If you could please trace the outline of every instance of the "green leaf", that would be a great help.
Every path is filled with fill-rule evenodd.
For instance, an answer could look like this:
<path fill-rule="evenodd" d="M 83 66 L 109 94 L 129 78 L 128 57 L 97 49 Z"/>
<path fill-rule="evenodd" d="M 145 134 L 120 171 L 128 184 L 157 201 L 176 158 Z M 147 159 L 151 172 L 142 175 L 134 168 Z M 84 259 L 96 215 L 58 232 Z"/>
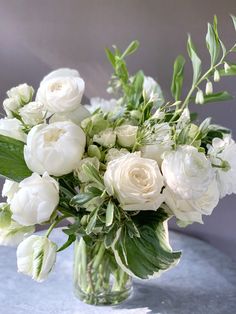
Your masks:
<path fill-rule="evenodd" d="M 191 38 L 190 34 L 188 37 L 187 48 L 188 53 L 190 58 L 192 62 L 193 72 L 193 81 L 192 85 L 195 85 L 199 78 L 201 74 L 201 61 L 197 54 L 196 49 L 191 39 Z"/>
<path fill-rule="evenodd" d="M 9 205 L 7 205 L 2 211 L 0 208 L 0 228 L 4 228 L 8 227 L 11 223 L 11 218 L 12 214 L 10 210 L 9 209 Z"/>
<path fill-rule="evenodd" d="M 114 253 L 116 261 L 123 270 L 132 276 L 143 279 L 147 279 L 153 276 L 158 275 L 162 272 L 174 266 L 178 263 L 181 253 L 179 252 L 173 252 L 168 241 L 168 236 L 163 218 L 157 216 L 154 221 L 150 220 L 145 222 L 145 216 L 143 216 L 143 223 L 136 225 L 139 231 L 140 237 L 134 237 L 132 238 L 128 236 L 126 228 L 122 227 L 118 230 L 117 235 L 114 242 L 113 241 L 112 249 Z"/>
<path fill-rule="evenodd" d="M 220 76 L 236 76 L 236 64 L 230 64 L 230 69 L 227 70 L 227 72 L 223 69 L 219 70 Z"/>
<path fill-rule="evenodd" d="M 111 201 L 109 201 L 106 211 L 106 224 L 107 228 L 109 226 L 113 223 L 114 213 L 114 208 L 115 210 L 114 203 Z"/>
<path fill-rule="evenodd" d="M 116 62 L 115 57 L 111 51 L 107 48 L 105 49 L 106 55 L 107 57 L 113 67 L 114 69 L 115 67 Z"/>
<path fill-rule="evenodd" d="M 88 177 L 91 182 L 94 182 L 98 184 L 101 189 L 104 189 L 104 184 L 103 179 L 100 174 L 98 170 L 91 164 L 83 164 L 82 167 L 82 169 L 87 177 Z"/>
<path fill-rule="evenodd" d="M 202 105 L 208 104 L 206 103 L 216 102 L 232 100 L 233 98 L 234 97 L 227 92 L 228 91 L 225 91 L 221 92 L 209 95 L 204 95 L 204 104 Z"/>
<path fill-rule="evenodd" d="M 72 206 L 81 206 L 88 202 L 92 199 L 94 198 L 94 194 L 90 193 L 80 193 L 78 194 L 71 199 L 70 204 Z"/>
<path fill-rule="evenodd" d="M 76 235 L 72 234 L 71 233 L 68 237 L 67 241 L 56 251 L 59 252 L 60 252 L 64 250 L 70 246 L 76 239 Z"/>
<path fill-rule="evenodd" d="M 129 55 L 133 54 L 138 48 L 139 47 L 139 43 L 136 39 L 135 41 L 132 41 L 129 46 L 128 46 L 124 52 L 121 57 L 122 59 Z"/>
<path fill-rule="evenodd" d="M 211 67 L 215 65 L 218 59 L 220 51 L 220 44 L 219 40 L 218 35 L 210 23 L 208 23 L 208 31 L 206 37 L 206 41 L 207 47 L 209 51 L 211 59 Z M 217 25 L 215 21 L 215 29 Z"/>
<path fill-rule="evenodd" d="M 171 89 L 172 95 L 174 97 L 176 101 L 180 99 L 182 91 L 182 87 L 183 83 L 184 74 L 185 58 L 181 55 L 179 55 L 176 59 L 174 65 L 174 66 Z"/>
<path fill-rule="evenodd" d="M 20 141 L 6 136 L 0 135 L 0 175 L 4 177 L 14 181 L 19 182 L 26 178 L 27 177 L 29 177 L 32 173 L 28 168 L 25 162 L 24 157 L 24 143 Z"/>
<path fill-rule="evenodd" d="M 98 212 L 100 208 L 98 207 L 94 209 L 89 216 L 89 220 L 88 224 L 86 228 L 86 233 L 89 234 L 92 232 L 96 224 Z"/>
<path fill-rule="evenodd" d="M 231 16 L 235 30 L 236 32 L 236 17 L 233 15 L 231 15 Z"/>

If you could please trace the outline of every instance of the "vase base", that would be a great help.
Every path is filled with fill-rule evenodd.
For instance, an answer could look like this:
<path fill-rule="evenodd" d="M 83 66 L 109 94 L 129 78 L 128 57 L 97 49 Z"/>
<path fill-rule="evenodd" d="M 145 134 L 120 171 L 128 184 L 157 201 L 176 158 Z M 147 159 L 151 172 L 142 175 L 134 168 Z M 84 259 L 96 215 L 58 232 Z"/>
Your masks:
<path fill-rule="evenodd" d="M 96 306 L 103 305 L 116 305 L 123 302 L 129 298 L 132 294 L 133 290 L 131 286 L 130 288 L 122 291 L 115 291 L 108 293 L 102 293 L 98 294 L 88 293 L 81 291 L 81 289 L 76 289 L 75 288 L 74 293 L 77 298 L 85 303 L 92 305 L 98 305 Z"/>

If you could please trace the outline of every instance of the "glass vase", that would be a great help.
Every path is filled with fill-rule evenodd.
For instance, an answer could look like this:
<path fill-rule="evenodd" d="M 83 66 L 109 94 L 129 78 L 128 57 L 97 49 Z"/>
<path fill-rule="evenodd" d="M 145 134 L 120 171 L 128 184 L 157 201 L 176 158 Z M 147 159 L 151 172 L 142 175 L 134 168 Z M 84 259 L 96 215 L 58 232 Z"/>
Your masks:
<path fill-rule="evenodd" d="M 130 276 L 122 270 L 116 262 L 113 254 L 111 250 L 105 248 L 103 241 L 97 241 L 87 244 L 82 237 L 76 240 L 74 250 L 74 293 L 78 298 L 86 303 L 96 305 L 111 305 L 120 303 L 129 297 L 132 291 L 132 280 Z"/>

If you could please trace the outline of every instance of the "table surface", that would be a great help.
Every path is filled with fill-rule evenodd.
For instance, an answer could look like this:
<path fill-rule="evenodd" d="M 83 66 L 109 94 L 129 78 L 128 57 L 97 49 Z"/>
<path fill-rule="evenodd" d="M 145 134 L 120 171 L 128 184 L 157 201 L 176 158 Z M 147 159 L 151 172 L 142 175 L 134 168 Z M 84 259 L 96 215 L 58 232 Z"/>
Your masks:
<path fill-rule="evenodd" d="M 58 254 L 56 266 L 46 282 L 40 284 L 33 281 L 27 276 L 17 273 L 16 268 L 15 248 L 0 247 L 0 314 L 7 314 L 95 314 L 99 313 L 104 314 L 144 314 L 148 313 L 157 314 L 236 314 L 236 266 L 230 258 L 209 245 L 197 239 L 178 233 L 170 232 L 171 243 L 174 249 L 183 251 L 182 259 L 176 267 L 165 273 L 159 278 L 144 281 L 134 280 L 134 291 L 132 297 L 120 305 L 114 306 L 96 307 L 82 303 L 73 296 L 72 281 L 73 246 Z M 65 236 L 59 229 L 52 232 L 52 239 L 60 245 L 65 240 Z"/>

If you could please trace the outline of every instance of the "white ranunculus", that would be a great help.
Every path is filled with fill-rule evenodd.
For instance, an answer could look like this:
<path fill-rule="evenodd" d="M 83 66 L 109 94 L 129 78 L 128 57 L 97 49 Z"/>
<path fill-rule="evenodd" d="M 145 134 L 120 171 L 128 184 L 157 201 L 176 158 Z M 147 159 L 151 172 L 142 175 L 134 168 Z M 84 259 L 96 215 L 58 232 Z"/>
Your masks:
<path fill-rule="evenodd" d="M 84 106 L 80 105 L 76 110 L 70 112 L 62 113 L 56 113 L 52 115 L 49 121 L 49 123 L 57 122 L 62 121 L 71 121 L 76 124 L 79 125 L 81 124 L 81 120 L 82 121 L 90 116 L 90 114 L 88 110 Z"/>
<path fill-rule="evenodd" d="M 42 103 L 38 102 L 31 102 L 19 109 L 19 114 L 21 117 L 24 123 L 31 126 L 42 123 L 44 119 L 45 115 L 44 106 Z"/>
<path fill-rule="evenodd" d="M 210 215 L 215 207 L 216 207 L 219 201 L 219 192 L 215 178 L 210 184 L 208 188 L 198 199 L 192 200 L 188 200 L 180 199 L 179 196 L 174 193 L 167 187 L 163 192 L 165 198 L 165 202 L 169 208 L 176 217 L 178 219 L 186 224 L 197 222 L 202 223 L 202 215 Z"/>
<path fill-rule="evenodd" d="M 6 136 L 19 140 L 25 142 L 26 140 L 26 135 L 23 131 L 23 126 L 20 121 L 15 118 L 10 119 L 6 118 L 2 118 L 1 120 L 0 118 L 0 134 Z"/>
<path fill-rule="evenodd" d="M 160 106 L 164 103 L 164 98 L 161 89 L 159 85 L 153 78 L 148 76 L 144 76 L 143 89 L 144 92 L 147 98 L 153 101 L 155 105 L 159 107 Z"/>
<path fill-rule="evenodd" d="M 123 147 L 127 147 L 125 148 L 131 147 L 135 144 L 136 140 L 136 136 L 138 131 L 138 126 L 127 125 L 124 125 L 117 127 L 115 130 L 117 136 L 118 144 Z"/>
<path fill-rule="evenodd" d="M 81 100 L 84 92 L 85 86 L 84 80 L 80 77 L 78 71 L 65 68 L 66 69 L 59 69 L 50 73 L 41 81 L 40 86 L 37 92 L 36 101 L 41 101 L 44 105 L 46 110 L 53 114 L 54 113 L 61 113 L 70 112 L 76 110 L 81 104 Z"/>
<path fill-rule="evenodd" d="M 8 118 L 13 118 L 13 116 L 12 112 L 16 112 L 20 107 L 21 106 L 20 102 L 16 99 L 14 98 L 6 98 L 3 102 L 3 107 L 6 113 Z"/>
<path fill-rule="evenodd" d="M 218 186 L 220 192 L 220 196 L 223 197 L 228 194 L 236 193 L 236 144 L 230 135 L 225 135 L 223 139 L 217 138 L 213 138 L 212 145 L 208 145 L 208 153 L 210 157 L 211 161 L 214 166 L 219 166 L 213 169 L 215 169 Z M 217 168 L 219 167 L 223 168 Z"/>
<path fill-rule="evenodd" d="M 19 183 L 18 183 L 14 181 L 9 180 L 5 180 L 5 182 L 3 186 L 2 193 L 2 197 L 7 197 L 7 201 L 9 204 L 12 199 L 14 195 L 19 189 Z"/>
<path fill-rule="evenodd" d="M 28 85 L 25 83 L 24 83 L 10 89 L 7 93 L 7 94 L 9 98 L 13 98 L 17 100 L 23 105 L 31 101 L 34 91 L 33 87 Z"/>
<path fill-rule="evenodd" d="M 114 148 L 110 148 L 105 157 L 106 162 L 109 162 L 113 160 L 121 157 L 130 153 L 129 152 L 127 149 L 123 148 L 119 149 Z"/>
<path fill-rule="evenodd" d="M 93 142 L 97 143 L 104 147 L 113 147 L 115 145 L 116 141 L 116 134 L 112 128 L 108 128 L 93 136 Z"/>
<path fill-rule="evenodd" d="M 50 175 L 61 176 L 70 173 L 76 168 L 77 168 L 84 152 L 86 141 L 86 136 L 80 127 L 70 121 L 66 121 L 64 122 L 57 122 L 47 125 L 45 124 L 34 126 L 29 133 L 27 139 L 27 143 L 24 149 L 24 154 L 25 160 L 29 169 L 42 175 L 46 170 Z"/>
<path fill-rule="evenodd" d="M 26 238 L 35 232 L 35 227 L 33 226 L 23 226 L 17 223 L 18 222 L 11 221 L 11 223 L 8 227 L 4 228 L 0 228 L 0 245 L 5 246 L 16 246 Z"/>
<path fill-rule="evenodd" d="M 147 139 L 147 144 L 142 146 L 140 149 L 141 151 L 142 157 L 156 160 L 160 167 L 163 159 L 163 154 L 172 150 L 173 140 L 172 141 L 171 129 L 168 123 L 160 123 L 155 125 L 154 130 L 153 128 L 152 133 Z"/>
<path fill-rule="evenodd" d="M 180 198 L 185 199 L 197 199 L 208 189 L 209 185 L 214 177 L 214 172 L 211 166 L 210 162 L 207 158 L 204 153 L 198 152 L 197 148 L 188 145 L 178 146 L 177 150 L 165 154 L 164 159 L 162 165 L 162 170 L 165 181 L 169 187 L 174 193 L 178 194 Z"/>
<path fill-rule="evenodd" d="M 163 178 L 160 172 L 158 165 L 154 160 L 141 158 L 139 153 L 132 154 L 128 154 L 113 160 L 108 163 L 106 171 L 104 175 L 104 181 L 108 194 L 115 196 L 124 210 L 157 210 L 163 201 L 161 190 L 163 186 Z"/>
<path fill-rule="evenodd" d="M 56 208 L 59 202 L 59 185 L 57 181 L 51 177 L 46 173 L 42 176 L 34 173 L 29 177 L 20 182 L 19 186 L 19 190 L 15 193 L 10 203 L 12 214 L 12 219 L 22 225 L 27 226 L 38 224 L 40 224 L 49 220 L 53 212 Z"/>
<path fill-rule="evenodd" d="M 90 99 L 90 105 L 85 105 L 86 109 L 92 114 L 94 112 L 98 109 L 100 109 L 105 113 L 113 112 L 115 109 L 117 104 L 117 100 L 115 99 L 106 100 L 98 97 L 94 97 Z"/>
<path fill-rule="evenodd" d="M 41 282 L 47 279 L 48 275 L 52 269 L 56 261 L 56 257 L 57 245 L 46 237 L 37 236 L 33 235 L 21 242 L 17 249 L 17 262 L 18 272 L 20 272 L 31 277 L 36 281 Z"/>

